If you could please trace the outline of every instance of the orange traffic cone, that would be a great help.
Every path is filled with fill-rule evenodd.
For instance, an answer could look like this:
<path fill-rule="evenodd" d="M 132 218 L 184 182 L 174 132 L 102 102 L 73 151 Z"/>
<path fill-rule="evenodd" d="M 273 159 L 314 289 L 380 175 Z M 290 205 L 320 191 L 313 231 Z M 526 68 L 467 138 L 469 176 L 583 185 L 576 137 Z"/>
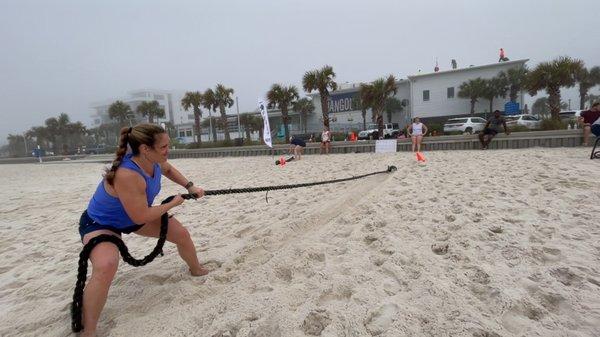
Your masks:
<path fill-rule="evenodd" d="M 424 162 L 426 161 L 424 156 L 421 152 L 417 152 L 416 154 L 416 158 L 418 162 Z"/>

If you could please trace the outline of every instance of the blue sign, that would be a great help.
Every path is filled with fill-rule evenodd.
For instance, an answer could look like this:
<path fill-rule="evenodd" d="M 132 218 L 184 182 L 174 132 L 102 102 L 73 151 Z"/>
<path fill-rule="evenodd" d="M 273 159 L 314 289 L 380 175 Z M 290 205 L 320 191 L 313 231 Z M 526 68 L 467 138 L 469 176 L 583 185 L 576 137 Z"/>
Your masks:
<path fill-rule="evenodd" d="M 348 111 L 359 110 L 358 103 L 359 99 L 358 92 L 348 92 L 350 93 L 332 94 L 329 99 L 329 113 L 333 113 L 344 112 Z"/>
<path fill-rule="evenodd" d="M 505 103 L 504 111 L 505 110 L 504 114 L 507 115 L 515 115 L 520 113 L 520 108 L 519 103 L 515 102 L 510 102 Z"/>

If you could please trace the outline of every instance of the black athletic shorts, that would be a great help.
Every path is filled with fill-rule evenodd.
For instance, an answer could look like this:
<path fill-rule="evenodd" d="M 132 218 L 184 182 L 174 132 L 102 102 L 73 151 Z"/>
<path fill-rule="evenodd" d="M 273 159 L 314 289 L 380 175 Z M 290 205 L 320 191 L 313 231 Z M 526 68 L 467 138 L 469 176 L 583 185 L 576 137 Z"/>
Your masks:
<path fill-rule="evenodd" d="M 81 216 L 79 224 L 79 231 L 82 241 L 85 234 L 98 230 L 109 230 L 119 235 L 123 233 L 128 234 L 136 231 L 143 227 L 143 225 L 134 225 L 123 228 L 116 228 L 112 226 L 108 226 L 100 224 L 91 219 L 86 211 L 84 211 Z"/>
<path fill-rule="evenodd" d="M 494 136 L 497 135 L 498 132 L 495 130 L 490 128 L 486 128 L 483 130 L 483 134 L 486 135 L 490 135 Z"/>

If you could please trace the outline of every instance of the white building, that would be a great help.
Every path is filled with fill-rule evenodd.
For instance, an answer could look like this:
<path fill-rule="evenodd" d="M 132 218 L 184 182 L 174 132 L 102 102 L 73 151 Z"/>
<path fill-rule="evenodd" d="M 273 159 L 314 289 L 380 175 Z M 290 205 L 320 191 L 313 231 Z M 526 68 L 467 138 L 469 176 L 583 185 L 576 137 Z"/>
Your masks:
<path fill-rule="evenodd" d="M 389 116 L 384 115 L 384 122 L 399 123 L 401 127 L 407 124 L 413 116 L 431 120 L 470 114 L 471 104 L 469 99 L 463 99 L 458 97 L 459 88 L 462 83 L 479 77 L 487 79 L 497 76 L 499 72 L 522 66 L 529 60 L 523 59 L 478 66 L 474 66 L 430 73 L 412 75 L 397 82 L 397 92 L 394 97 L 405 104 L 405 109 L 400 113 L 396 113 Z M 359 96 L 360 84 L 346 84 L 340 84 L 339 89 L 330 94 L 329 111 L 330 125 L 333 131 L 342 131 L 362 128 L 363 118 L 359 106 Z M 315 108 L 315 113 L 311 117 L 309 124 L 319 130 L 322 124 L 322 112 L 319 93 L 311 94 Z M 481 114 L 489 113 L 489 101 L 480 98 L 475 106 L 475 114 Z M 504 107 L 508 99 L 495 98 L 492 110 L 504 111 Z M 366 114 L 366 122 L 370 123 L 372 119 L 372 114 L 370 110 Z M 523 93 L 521 92 L 517 100 L 523 108 Z"/>
<path fill-rule="evenodd" d="M 142 89 L 129 92 L 127 96 L 121 97 L 94 103 L 91 106 L 94 111 L 92 115 L 92 127 L 96 127 L 102 124 L 114 123 L 109 117 L 108 110 L 110 105 L 119 100 L 129 105 L 133 112 L 130 119 L 133 124 L 148 120 L 143 117 L 135 111 L 141 102 L 147 101 L 147 102 L 156 100 L 161 108 L 165 109 L 165 117 L 157 120 L 154 122 L 169 122 L 176 124 L 179 120 L 183 121 L 184 112 L 179 103 L 181 99 L 178 95 L 168 91 L 151 89 Z"/>
<path fill-rule="evenodd" d="M 91 127 L 96 127 L 102 124 L 109 124 L 115 122 L 109 118 L 108 110 L 111 104 L 118 100 L 122 101 L 130 106 L 133 112 L 129 119 L 132 125 L 149 121 L 135 111 L 140 102 L 157 100 L 160 107 L 165 110 L 165 117 L 154 121 L 157 123 L 166 122 L 170 122 L 175 128 L 174 132 L 179 140 L 184 143 L 190 143 L 195 141 L 194 122 L 194 116 L 192 108 L 188 111 L 184 110 L 181 104 L 181 101 L 185 95 L 185 91 L 171 91 L 151 89 L 141 89 L 128 92 L 127 96 L 114 98 L 108 100 L 92 103 L 91 108 L 95 111 L 92 115 L 92 122 Z M 202 114 L 201 122 L 210 116 L 216 117 L 220 116 L 219 112 L 212 112 L 202 108 Z M 230 121 L 230 134 L 232 138 L 238 137 L 236 121 Z M 208 128 L 202 128 L 202 140 L 207 141 L 212 139 Z M 217 139 L 222 140 L 224 137 L 222 133 L 218 131 Z"/>

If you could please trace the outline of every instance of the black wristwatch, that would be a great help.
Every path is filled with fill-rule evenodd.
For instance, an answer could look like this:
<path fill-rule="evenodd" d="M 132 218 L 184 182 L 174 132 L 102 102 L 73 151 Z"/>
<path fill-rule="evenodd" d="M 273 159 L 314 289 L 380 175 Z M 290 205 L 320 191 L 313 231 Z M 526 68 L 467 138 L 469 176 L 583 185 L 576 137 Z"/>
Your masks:
<path fill-rule="evenodd" d="M 192 181 L 190 181 L 184 186 L 187 190 L 188 189 L 190 188 L 194 185 Z"/>

